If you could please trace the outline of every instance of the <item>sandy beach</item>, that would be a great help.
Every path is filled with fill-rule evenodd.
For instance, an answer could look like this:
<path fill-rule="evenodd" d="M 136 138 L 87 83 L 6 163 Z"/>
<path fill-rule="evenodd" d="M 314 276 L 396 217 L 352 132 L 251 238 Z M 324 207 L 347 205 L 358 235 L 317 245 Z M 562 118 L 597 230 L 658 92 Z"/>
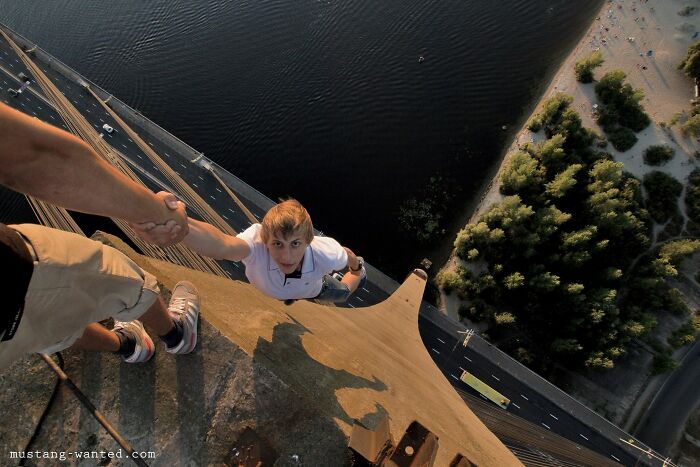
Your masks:
<path fill-rule="evenodd" d="M 576 61 L 599 49 L 606 62 L 593 72 L 598 79 L 610 70 L 621 69 L 627 74 L 627 81 L 635 88 L 643 90 L 645 96 L 642 103 L 653 122 L 648 128 L 636 135 L 640 139 L 633 148 L 623 153 L 617 151 L 610 145 L 604 149 L 625 165 L 625 169 L 640 179 L 650 170 L 662 170 L 684 183 L 692 170 L 700 166 L 693 154 L 700 149 L 699 141 L 683 137 L 677 125 L 668 130 L 661 128 L 676 114 L 690 109 L 690 102 L 694 95 L 693 81 L 676 67 L 685 56 L 689 45 L 700 39 L 700 34 L 693 38 L 694 34 L 700 30 L 700 0 L 612 0 L 605 3 L 584 36 L 564 61 L 541 97 L 532 115 L 537 113 L 545 101 L 561 91 L 575 98 L 572 105 L 579 113 L 585 126 L 604 134 L 593 118 L 593 107 L 597 102 L 593 84 L 582 84 L 575 79 L 574 66 Z M 467 222 L 472 223 L 493 204 L 500 200 L 500 175 L 509 158 L 521 144 L 541 138 L 541 134 L 534 134 L 526 128 L 527 119 L 504 154 L 498 171 L 485 190 Z M 642 154 L 644 149 L 654 144 L 667 144 L 676 150 L 676 156 L 662 167 L 652 167 L 644 164 Z M 443 310 L 455 318 L 459 303 L 450 297 L 443 301 Z M 695 7 L 694 12 L 687 17 L 677 14 L 686 7 Z M 443 268 L 454 268 L 456 258 L 452 255 Z"/>
<path fill-rule="evenodd" d="M 685 185 L 689 174 L 700 165 L 695 155 L 700 149 L 699 139 L 683 137 L 678 124 L 667 129 L 668 124 L 676 114 L 689 111 L 695 94 L 694 83 L 683 71 L 677 69 L 678 64 L 686 56 L 688 46 L 700 40 L 700 0 L 612 0 L 605 3 L 581 40 L 564 61 L 544 92 L 533 113 L 537 113 L 545 101 L 561 91 L 574 99 L 572 106 L 581 116 L 585 126 L 604 134 L 593 118 L 594 106 L 597 102 L 594 90 L 595 83 L 583 84 L 576 81 L 573 67 L 576 61 L 597 50 L 601 50 L 605 63 L 593 72 L 597 80 L 610 70 L 620 69 L 624 71 L 630 84 L 644 92 L 643 106 L 652 120 L 652 124 L 636 136 L 640 139 L 631 150 L 621 153 L 609 145 L 605 148 L 616 160 L 624 163 L 626 171 L 641 179 L 649 171 L 660 170 L 674 177 Z M 638 367 L 627 371 L 621 368 L 610 379 L 625 379 L 625 391 L 610 390 L 611 381 L 581 384 L 581 394 L 572 394 L 590 407 L 601 407 L 609 419 L 621 425 L 632 421 L 645 406 L 646 398 L 651 397 L 662 382 L 647 377 L 645 369 Z M 525 123 L 504 155 L 497 173 L 484 192 L 468 222 L 473 222 L 492 205 L 501 199 L 499 191 L 501 173 L 509 158 L 521 144 L 543 138 L 542 134 L 535 134 L 527 130 Z M 664 165 L 655 167 L 644 164 L 643 152 L 648 146 L 666 144 L 675 149 L 675 157 Z M 441 296 L 441 310 L 457 320 L 460 301 L 455 295 L 446 296 L 443 292 Z M 442 269 L 453 270 L 459 261 L 453 254 Z M 685 217 L 685 209 L 682 201 L 678 204 Z"/>

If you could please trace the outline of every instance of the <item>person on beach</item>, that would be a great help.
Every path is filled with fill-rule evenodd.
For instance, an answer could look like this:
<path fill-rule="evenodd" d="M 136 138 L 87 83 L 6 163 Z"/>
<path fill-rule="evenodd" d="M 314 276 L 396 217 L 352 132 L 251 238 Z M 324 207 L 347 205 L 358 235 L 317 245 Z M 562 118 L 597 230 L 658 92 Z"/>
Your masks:
<path fill-rule="evenodd" d="M 8 225 L 0 223 L 0 263 L 4 272 L 0 290 L 6 302 L 0 314 L 0 371 L 27 353 L 41 352 L 52 353 L 73 346 L 80 349 L 117 352 L 127 362 L 145 362 L 153 356 L 156 348 L 140 321 L 150 327 L 165 343 L 167 352 L 178 354 L 190 353 L 196 345 L 199 299 L 196 287 L 185 280 L 176 285 L 167 309 L 160 296 L 156 278 L 115 249 L 79 235 L 32 224 Z M 0 103 L 0 184 L 15 191 L 76 211 L 119 218 L 134 223 L 152 222 L 159 225 L 163 233 L 158 240 L 162 246 L 178 243 L 189 232 L 184 204 L 167 203 L 165 193 L 155 194 L 132 181 L 105 162 L 86 144 L 74 136 Z M 110 331 L 96 323 L 111 317 L 115 320 L 114 330 Z"/>
<path fill-rule="evenodd" d="M 362 258 L 355 255 L 349 248 L 342 247 L 334 238 L 315 236 L 311 219 L 306 209 L 297 200 L 289 199 L 274 206 L 267 212 L 261 223 L 254 224 L 235 237 L 225 234 L 212 225 L 192 219 L 188 220 L 189 232 L 182 242 L 196 253 L 213 258 L 244 262 L 246 275 L 252 285 L 268 295 L 280 300 L 315 299 L 324 302 L 344 302 L 365 282 L 366 274 Z M 159 241 L 160 231 L 166 232 L 162 227 L 156 227 L 152 222 L 133 226 L 145 240 Z M 331 275 L 335 271 L 341 271 L 347 267 L 348 271 L 340 281 Z M 177 203 L 176 198 L 171 194 L 168 203 Z"/>

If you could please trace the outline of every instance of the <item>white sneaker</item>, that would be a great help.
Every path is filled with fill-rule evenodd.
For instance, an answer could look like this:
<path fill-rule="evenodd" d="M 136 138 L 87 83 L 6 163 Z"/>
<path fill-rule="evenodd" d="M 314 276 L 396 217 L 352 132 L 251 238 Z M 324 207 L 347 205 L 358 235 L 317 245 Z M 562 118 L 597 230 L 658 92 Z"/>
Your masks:
<path fill-rule="evenodd" d="M 171 348 L 166 348 L 167 352 L 175 354 L 186 354 L 192 352 L 196 345 L 197 341 L 197 333 L 199 310 L 199 295 L 197 289 L 191 282 L 185 281 L 180 281 L 174 286 L 168 308 L 169 313 L 174 320 L 179 320 L 183 326 L 183 336 L 181 341 L 175 346 Z"/>
<path fill-rule="evenodd" d="M 149 361 L 155 353 L 155 347 L 152 340 L 145 330 L 141 322 L 136 320 L 125 322 L 114 320 L 114 326 L 113 331 L 118 331 L 134 339 L 136 343 L 134 352 L 129 356 L 122 356 L 123 360 L 128 363 L 141 363 Z"/>

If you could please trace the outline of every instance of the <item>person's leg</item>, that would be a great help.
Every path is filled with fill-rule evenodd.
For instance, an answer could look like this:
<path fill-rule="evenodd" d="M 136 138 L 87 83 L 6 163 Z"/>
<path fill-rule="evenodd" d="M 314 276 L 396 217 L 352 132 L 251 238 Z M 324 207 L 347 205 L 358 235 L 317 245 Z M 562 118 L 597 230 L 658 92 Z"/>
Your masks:
<path fill-rule="evenodd" d="M 138 319 L 159 336 L 163 336 L 172 331 L 175 325 L 173 319 L 167 310 L 161 297 L 159 296 L 154 304 L 142 315 Z"/>
<path fill-rule="evenodd" d="M 167 353 L 188 354 L 196 347 L 199 309 L 199 298 L 197 289 L 193 284 L 187 281 L 180 281 L 174 286 L 167 310 L 160 296 L 147 311 L 137 318 L 155 332 L 165 344 Z M 155 351 L 153 344 L 141 325 L 136 320 L 125 322 L 115 320 L 115 330 L 120 333 L 121 343 L 118 353 L 125 357 L 127 362 L 137 362 L 146 361 L 150 356 L 143 353 L 151 348 Z M 135 356 L 140 353 L 145 359 L 140 359 Z"/>
<path fill-rule="evenodd" d="M 111 332 L 97 323 L 92 323 L 87 326 L 82 335 L 71 347 L 76 350 L 91 351 L 109 351 L 119 354 L 127 363 L 141 363 L 150 360 L 155 352 L 155 345 L 139 321 L 135 320 L 124 322 L 116 320 L 114 328 Z M 174 320 L 167 311 L 161 298 L 159 297 L 139 320 L 145 322 L 161 337 L 172 335 L 176 325 Z M 176 343 L 182 341 L 182 331 L 179 336 L 172 336 Z"/>
<path fill-rule="evenodd" d="M 72 349 L 88 351 L 108 351 L 115 352 L 119 350 L 120 344 L 120 340 L 115 333 L 107 329 L 98 323 L 90 323 L 85 329 L 82 335 L 71 347 Z"/>
<path fill-rule="evenodd" d="M 85 329 L 82 335 L 74 344 L 72 348 L 80 350 L 93 351 L 110 351 L 115 352 L 119 350 L 120 340 L 116 334 L 97 323 L 91 323 Z M 157 301 L 138 319 L 151 329 L 159 336 L 165 335 L 175 327 L 172 317 L 168 313 L 160 296 Z"/>
<path fill-rule="evenodd" d="M 52 353 L 67 348 L 78 339 L 82 339 L 80 347 L 96 350 L 114 350 L 115 338 L 119 340 L 120 353 L 128 361 L 144 361 L 144 356 L 154 352 L 154 346 L 138 319 L 142 319 L 166 342 L 167 350 L 172 353 L 189 353 L 195 346 L 199 303 L 196 288 L 175 286 L 168 311 L 160 298 L 156 279 L 120 252 L 110 247 L 74 234 L 34 225 L 24 224 L 10 227 L 20 232 L 31 244 L 37 258 L 29 289 L 25 298 L 25 313 L 11 347 L 4 342 L 0 343 L 0 367 L 5 366 L 22 354 L 30 352 Z M 109 317 L 115 318 L 115 334 L 94 324 Z M 143 352 L 125 353 L 124 349 L 139 349 L 135 346 L 141 346 Z"/>
<path fill-rule="evenodd" d="M 326 302 L 341 303 L 346 301 L 351 295 L 350 290 L 347 285 L 335 278 L 329 275 L 325 275 L 323 278 L 323 285 L 320 293 L 314 299 L 321 302 Z"/>

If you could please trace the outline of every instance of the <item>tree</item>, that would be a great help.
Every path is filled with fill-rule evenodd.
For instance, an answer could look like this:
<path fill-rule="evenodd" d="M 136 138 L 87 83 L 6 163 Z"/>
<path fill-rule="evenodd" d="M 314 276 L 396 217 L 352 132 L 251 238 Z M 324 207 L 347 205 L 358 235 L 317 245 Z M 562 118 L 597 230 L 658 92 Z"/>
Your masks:
<path fill-rule="evenodd" d="M 539 238 L 543 241 L 547 239 L 561 228 L 561 226 L 567 222 L 572 218 L 571 214 L 561 211 L 555 205 L 551 204 L 537 210 L 534 220 L 534 228 Z"/>
<path fill-rule="evenodd" d="M 648 196 L 647 201 L 647 209 L 654 220 L 659 223 L 663 223 L 670 219 L 674 214 L 678 212 L 677 203 L 677 198 L 682 192 L 683 186 L 680 182 L 671 176 L 659 171 L 654 171 L 644 175 L 643 184 Z"/>
<path fill-rule="evenodd" d="M 665 258 L 668 262 L 676 267 L 679 267 L 682 260 L 691 255 L 700 249 L 700 240 L 680 239 L 682 240 L 676 240 L 665 244 L 661 247 L 659 255 L 661 258 Z"/>
<path fill-rule="evenodd" d="M 481 221 L 475 224 L 468 224 L 464 229 L 460 230 L 454 244 L 457 256 L 462 259 L 466 260 L 471 259 L 470 251 L 476 248 L 486 251 L 500 243 L 505 237 L 505 232 L 499 228 L 490 228 L 486 222 Z"/>
<path fill-rule="evenodd" d="M 625 150 L 632 146 L 636 140 L 628 131 L 622 131 L 618 127 L 623 127 L 633 131 L 638 132 L 647 127 L 651 122 L 640 103 L 644 96 L 642 89 L 633 89 L 630 84 L 625 83 L 626 75 L 622 70 L 614 70 L 605 74 L 595 87 L 595 92 L 602 104 L 597 121 L 609 135 L 609 139 L 618 150 Z"/>
<path fill-rule="evenodd" d="M 698 223 L 700 223 L 700 169 L 695 169 L 689 176 L 686 189 L 685 204 L 688 215 L 691 221 Z"/>
<path fill-rule="evenodd" d="M 514 154 L 507 163 L 501 178 L 502 184 L 500 192 L 505 195 L 518 194 L 529 200 L 534 194 L 542 192 L 542 186 L 544 175 L 542 170 L 539 166 L 538 161 L 525 152 L 519 151 Z"/>
<path fill-rule="evenodd" d="M 690 117 L 686 122 L 682 124 L 681 129 L 685 135 L 700 136 L 700 113 Z"/>
<path fill-rule="evenodd" d="M 561 133 L 556 133 L 550 138 L 537 144 L 533 149 L 533 154 L 540 162 L 549 178 L 550 178 L 568 166 L 567 156 L 563 146 L 566 139 Z"/>
<path fill-rule="evenodd" d="M 652 145 L 647 148 L 644 152 L 644 160 L 646 164 L 656 166 L 664 164 L 673 158 L 675 151 L 674 149 L 667 145 Z"/>
<path fill-rule="evenodd" d="M 577 182 L 575 176 L 584 166 L 580 164 L 571 164 L 568 168 L 557 174 L 553 180 L 546 184 L 546 193 L 553 198 L 562 198 Z"/>
<path fill-rule="evenodd" d="M 610 369 L 614 367 L 614 362 L 601 351 L 594 352 L 586 359 L 585 364 L 588 367 L 592 369 Z"/>
<path fill-rule="evenodd" d="M 504 285 L 507 289 L 515 289 L 521 287 L 524 283 L 525 277 L 517 271 L 505 277 L 503 281 Z"/>
<path fill-rule="evenodd" d="M 692 78 L 696 79 L 700 79 L 700 40 L 694 44 L 690 45 L 688 48 L 686 56 L 680 64 L 678 68 L 683 70 L 686 74 Z"/>
<path fill-rule="evenodd" d="M 457 291 L 461 290 L 464 286 L 464 282 L 462 278 L 459 274 L 451 271 L 442 271 L 436 276 L 436 281 L 439 287 L 443 289 L 445 293 L 449 294 L 453 291 Z"/>
<path fill-rule="evenodd" d="M 608 132 L 608 136 L 609 140 L 615 149 L 621 152 L 624 152 L 630 149 L 634 146 L 638 140 L 636 136 L 633 131 L 628 128 L 620 127 L 615 129 Z"/>
<path fill-rule="evenodd" d="M 600 51 L 596 51 L 578 61 L 577 61 L 574 68 L 577 80 L 583 83 L 589 83 L 593 81 L 593 70 L 604 63 L 604 60 Z"/>

